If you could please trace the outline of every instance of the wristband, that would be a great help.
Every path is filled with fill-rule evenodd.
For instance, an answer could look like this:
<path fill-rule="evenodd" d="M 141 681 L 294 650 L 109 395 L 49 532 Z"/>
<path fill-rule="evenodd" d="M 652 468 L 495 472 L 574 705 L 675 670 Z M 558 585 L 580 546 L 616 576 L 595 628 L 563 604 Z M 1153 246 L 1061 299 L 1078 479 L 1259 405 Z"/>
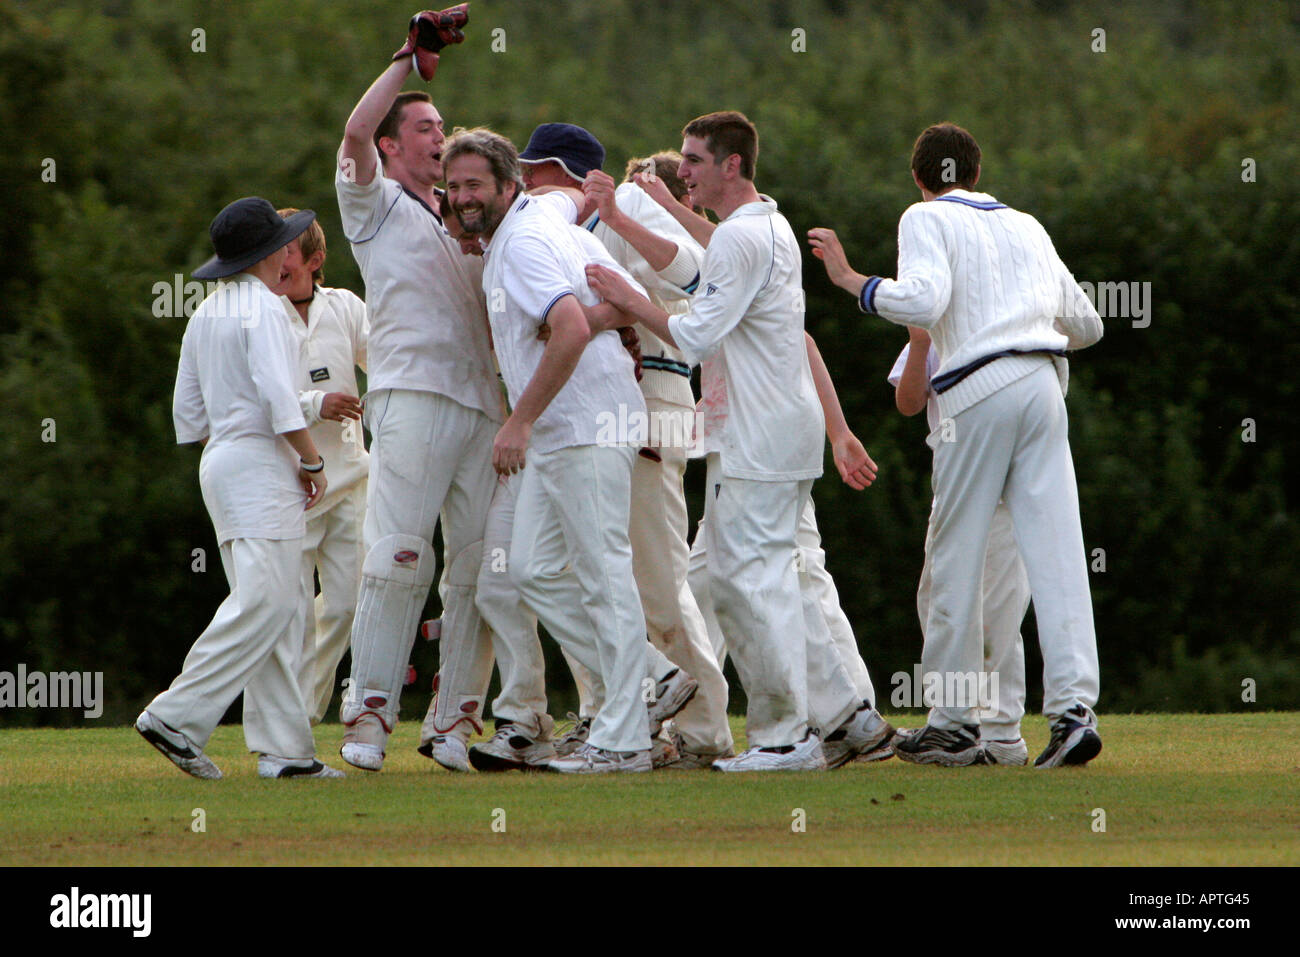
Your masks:
<path fill-rule="evenodd" d="M 316 474 L 322 472 L 325 466 L 325 460 L 321 455 L 319 462 L 312 466 L 307 466 L 300 458 L 300 470 L 309 474 Z"/>

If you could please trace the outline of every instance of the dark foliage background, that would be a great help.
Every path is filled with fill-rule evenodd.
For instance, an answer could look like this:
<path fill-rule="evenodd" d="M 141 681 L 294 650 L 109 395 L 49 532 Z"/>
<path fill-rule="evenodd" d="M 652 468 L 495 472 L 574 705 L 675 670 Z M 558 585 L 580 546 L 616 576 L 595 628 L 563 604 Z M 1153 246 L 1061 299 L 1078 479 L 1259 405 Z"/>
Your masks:
<path fill-rule="evenodd" d="M 1300 10 L 1294 3 L 1166 2 L 721 2 L 555 0 L 543 5 L 474 0 L 467 42 L 447 53 L 430 91 L 450 125 L 489 125 L 522 143 L 537 122 L 578 121 L 603 139 L 616 175 L 628 156 L 679 144 L 683 122 L 709 109 L 741 108 L 761 129 L 758 187 L 776 198 L 798 233 L 818 224 L 838 229 L 860 271 L 893 274 L 898 215 L 918 198 L 907 171 L 912 139 L 929 123 L 949 119 L 972 129 L 984 150 L 983 188 L 1040 218 L 1080 281 L 1151 283 L 1150 326 L 1111 318 L 1103 342 L 1074 360 L 1069 402 L 1087 548 L 1105 550 L 1105 570 L 1092 574 L 1106 710 L 1286 709 L 1300 705 L 1300 630 L 1297 626 L 1296 397 L 1300 183 Z M 184 318 L 155 315 L 155 283 L 172 283 L 208 257 L 207 223 L 228 200 L 250 193 L 321 212 L 330 246 L 328 282 L 365 292 L 339 229 L 332 183 L 334 155 L 348 111 L 402 40 L 409 7 L 395 2 L 345 2 L 0 0 L 0 250 L 0 392 L 8 405 L 0 426 L 0 670 L 104 670 L 107 721 L 127 720 L 168 681 L 227 590 L 197 483 L 197 448 L 175 446 L 169 404 Z M 929 501 L 929 463 L 921 423 L 896 414 L 885 375 L 906 338 L 903 328 L 863 317 L 807 256 L 808 325 L 826 356 L 850 421 L 882 468 L 874 488 L 855 494 L 829 472 L 814 490 L 830 566 L 879 688 L 919 658 L 914 599 Z M 80 722 L 80 712 L 2 711 L 0 723 Z M 435 668 L 436 651 L 418 648 L 422 689 Z M 569 678 L 551 669 L 561 711 Z M 193 549 L 207 550 L 207 572 L 192 572 Z M 1257 702 L 1241 701 L 1244 678 L 1257 681 Z M 428 693 L 407 695 L 408 713 L 421 712 Z"/>

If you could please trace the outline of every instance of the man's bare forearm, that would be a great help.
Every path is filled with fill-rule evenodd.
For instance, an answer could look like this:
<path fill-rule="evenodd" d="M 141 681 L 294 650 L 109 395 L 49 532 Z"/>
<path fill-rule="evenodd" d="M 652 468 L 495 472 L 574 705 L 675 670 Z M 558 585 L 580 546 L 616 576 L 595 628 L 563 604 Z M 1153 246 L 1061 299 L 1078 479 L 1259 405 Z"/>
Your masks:
<path fill-rule="evenodd" d="M 411 71 L 410 58 L 405 57 L 392 63 L 372 84 L 354 108 L 346 123 L 343 141 L 339 151 L 339 161 L 349 160 L 355 165 L 357 183 L 367 185 L 374 175 L 372 146 L 374 133 L 401 91 Z"/>
<path fill-rule="evenodd" d="M 811 335 L 805 332 L 806 346 L 810 367 L 820 403 L 823 410 L 828 438 L 833 443 L 849 431 L 846 420 L 828 369 Z"/>
<path fill-rule="evenodd" d="M 590 338 L 590 332 L 586 318 L 574 297 L 566 296 L 553 306 L 546 318 L 551 331 L 541 360 L 513 411 L 513 417 L 529 425 L 533 424 L 567 382 L 575 369 Z"/>

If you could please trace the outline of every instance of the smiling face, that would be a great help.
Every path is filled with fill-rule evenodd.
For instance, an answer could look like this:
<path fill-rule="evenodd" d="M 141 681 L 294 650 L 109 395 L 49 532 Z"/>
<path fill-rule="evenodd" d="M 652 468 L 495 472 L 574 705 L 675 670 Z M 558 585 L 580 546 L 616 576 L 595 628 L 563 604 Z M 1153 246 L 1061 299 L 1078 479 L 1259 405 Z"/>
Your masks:
<path fill-rule="evenodd" d="M 686 185 L 689 205 L 713 209 L 721 199 L 724 182 L 724 166 L 716 162 L 714 155 L 708 149 L 704 138 L 686 135 L 682 148 L 682 160 L 677 173 Z"/>
<path fill-rule="evenodd" d="M 415 101 L 407 104 L 403 109 L 396 136 L 380 138 L 380 146 L 386 157 L 386 173 L 400 183 L 408 179 L 419 188 L 429 188 L 441 179 L 444 172 L 441 160 L 443 145 L 446 139 L 443 129 L 443 120 L 435 107 L 430 103 Z"/>
<path fill-rule="evenodd" d="M 323 260 L 323 253 L 316 251 L 309 261 L 302 258 L 300 239 L 294 239 L 285 248 L 285 260 L 280 269 L 279 275 L 282 286 L 281 293 L 293 300 L 305 299 L 312 295 L 313 281 L 313 271 L 321 265 L 317 260 Z"/>
<path fill-rule="evenodd" d="M 507 190 L 498 184 L 493 175 L 490 162 L 484 157 L 471 152 L 454 157 L 447 169 L 447 196 L 466 232 L 490 238 L 503 219 L 515 195 L 515 189 Z"/>

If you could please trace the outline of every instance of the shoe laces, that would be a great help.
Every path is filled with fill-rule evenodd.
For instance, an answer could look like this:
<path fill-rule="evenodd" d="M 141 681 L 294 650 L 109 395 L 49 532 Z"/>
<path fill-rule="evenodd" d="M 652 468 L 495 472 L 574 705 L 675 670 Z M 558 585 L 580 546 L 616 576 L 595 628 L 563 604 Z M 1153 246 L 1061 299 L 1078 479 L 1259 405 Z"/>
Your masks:
<path fill-rule="evenodd" d="M 585 740 L 586 733 L 589 732 L 591 719 L 582 717 L 572 712 L 567 712 L 568 725 L 563 735 L 557 740 L 556 744 L 564 744 L 576 739 Z"/>

